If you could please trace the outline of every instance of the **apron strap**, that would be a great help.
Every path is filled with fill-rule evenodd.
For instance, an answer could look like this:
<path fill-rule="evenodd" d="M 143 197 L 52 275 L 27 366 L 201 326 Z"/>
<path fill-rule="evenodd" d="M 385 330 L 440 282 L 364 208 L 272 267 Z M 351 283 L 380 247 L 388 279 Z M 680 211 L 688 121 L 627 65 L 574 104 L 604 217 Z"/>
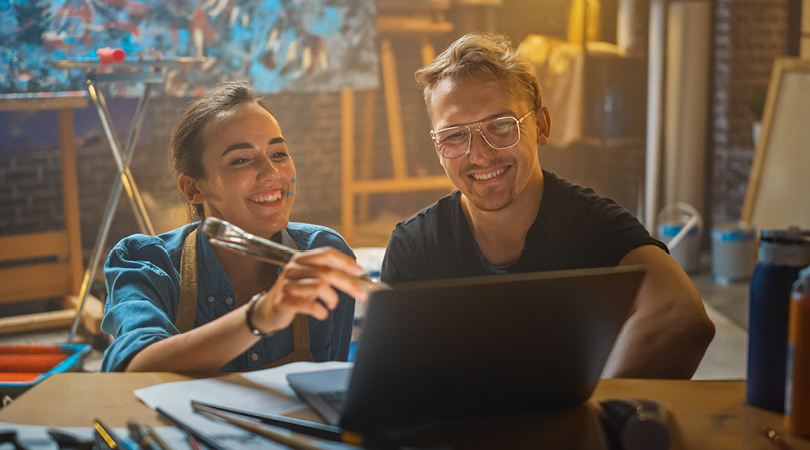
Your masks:
<path fill-rule="evenodd" d="M 307 315 L 297 314 L 292 323 L 293 343 L 294 348 L 292 352 L 286 356 L 275 361 L 263 367 L 262 369 L 276 367 L 293 362 L 314 362 L 310 349 L 309 319 Z M 292 239 L 288 239 L 294 249 L 298 250 L 297 244 Z M 282 241 L 286 241 L 288 236 L 286 236 L 286 230 L 282 230 Z"/>
<path fill-rule="evenodd" d="M 313 362 L 314 360 L 310 350 L 310 342 L 308 322 L 308 315 L 298 314 L 293 321 L 292 326 L 294 348 L 292 352 L 286 356 L 260 368 L 264 369 L 276 367 L 295 362 Z"/>
<path fill-rule="evenodd" d="M 198 273 L 196 249 L 196 240 L 198 229 L 195 229 L 188 234 L 184 241 L 183 249 L 181 257 L 180 284 L 180 296 L 177 315 L 175 323 L 176 328 L 182 333 L 189 331 L 193 328 L 196 314 L 198 290 Z"/>
<path fill-rule="evenodd" d="M 181 291 L 177 318 L 174 324 L 181 333 L 187 332 L 193 328 L 196 314 L 198 289 L 198 272 L 196 252 L 196 244 L 197 228 L 185 238 L 181 259 L 180 286 Z M 292 323 L 293 343 L 293 352 L 267 365 L 261 369 L 280 366 L 288 363 L 301 361 L 314 362 L 310 349 L 309 319 L 307 315 L 297 314 Z M 297 249 L 297 245 L 291 240 L 293 248 Z"/>

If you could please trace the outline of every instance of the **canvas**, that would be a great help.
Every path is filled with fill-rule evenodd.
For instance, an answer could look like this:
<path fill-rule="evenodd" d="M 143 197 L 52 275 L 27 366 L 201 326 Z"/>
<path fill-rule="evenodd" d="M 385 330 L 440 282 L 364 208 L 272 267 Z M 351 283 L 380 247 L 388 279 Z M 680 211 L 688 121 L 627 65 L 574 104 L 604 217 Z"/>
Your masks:
<path fill-rule="evenodd" d="M 204 56 L 208 59 L 198 70 L 172 69 L 166 77 L 165 93 L 172 95 L 199 95 L 210 85 L 221 81 L 250 78 L 258 90 L 265 93 L 331 91 L 345 89 L 374 89 L 377 85 L 377 57 L 375 49 L 374 0 L 265 0 L 261 1 L 241 0 L 142 0 L 7 0 L 0 3 L 0 93 L 83 90 L 85 78 L 82 69 L 56 70 L 48 62 L 54 60 L 94 59 L 98 48 L 119 47 L 126 51 L 128 59 L 136 59 L 139 52 L 147 59 L 159 55 L 165 58 Z M 115 85 L 110 92 L 117 95 L 137 96 L 142 88 L 136 85 Z"/>

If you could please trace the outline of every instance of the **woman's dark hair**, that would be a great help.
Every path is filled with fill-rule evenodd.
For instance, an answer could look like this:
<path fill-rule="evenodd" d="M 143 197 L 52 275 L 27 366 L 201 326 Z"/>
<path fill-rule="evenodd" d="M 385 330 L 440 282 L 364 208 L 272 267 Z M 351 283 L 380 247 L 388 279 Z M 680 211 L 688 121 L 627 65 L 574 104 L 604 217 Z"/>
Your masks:
<path fill-rule="evenodd" d="M 171 167 L 177 175 L 185 175 L 194 179 L 202 179 L 205 175 L 202 162 L 202 152 L 205 147 L 204 136 L 206 127 L 218 118 L 242 105 L 253 103 L 270 112 L 268 107 L 259 94 L 254 91 L 250 82 L 246 80 L 232 81 L 216 85 L 206 94 L 188 106 L 175 125 L 172 132 L 169 153 Z M 203 204 L 190 204 L 189 214 L 192 220 L 204 218 Z"/>

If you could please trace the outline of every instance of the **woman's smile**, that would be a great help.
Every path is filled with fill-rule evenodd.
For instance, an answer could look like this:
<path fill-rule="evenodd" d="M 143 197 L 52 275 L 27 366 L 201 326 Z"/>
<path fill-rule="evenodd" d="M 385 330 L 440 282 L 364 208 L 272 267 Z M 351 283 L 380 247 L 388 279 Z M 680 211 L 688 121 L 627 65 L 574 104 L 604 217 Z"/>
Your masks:
<path fill-rule="evenodd" d="M 262 193 L 254 195 L 249 198 L 249 201 L 259 204 L 269 206 L 273 206 L 271 205 L 277 203 L 282 199 L 283 189 L 277 189 L 272 192 L 268 193 Z"/>

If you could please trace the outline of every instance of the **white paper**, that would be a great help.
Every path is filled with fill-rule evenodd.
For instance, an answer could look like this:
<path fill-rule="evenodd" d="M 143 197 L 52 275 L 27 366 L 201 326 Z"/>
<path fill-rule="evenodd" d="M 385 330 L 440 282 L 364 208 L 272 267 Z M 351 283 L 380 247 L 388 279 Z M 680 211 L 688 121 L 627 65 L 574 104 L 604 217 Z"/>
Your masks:
<path fill-rule="evenodd" d="M 217 439 L 227 436 L 232 439 L 241 434 L 246 440 L 242 445 L 255 440 L 252 434 L 239 430 L 231 425 L 211 420 L 204 416 L 193 412 L 190 404 L 192 400 L 196 400 L 225 405 L 274 414 L 285 414 L 307 406 L 295 394 L 289 386 L 285 376 L 290 373 L 303 372 L 351 367 L 352 363 L 336 362 L 315 363 L 298 362 L 271 369 L 229 375 L 213 378 L 178 382 L 166 383 L 134 391 L 136 396 L 153 409 L 159 407 L 173 415 L 188 425 Z"/>

